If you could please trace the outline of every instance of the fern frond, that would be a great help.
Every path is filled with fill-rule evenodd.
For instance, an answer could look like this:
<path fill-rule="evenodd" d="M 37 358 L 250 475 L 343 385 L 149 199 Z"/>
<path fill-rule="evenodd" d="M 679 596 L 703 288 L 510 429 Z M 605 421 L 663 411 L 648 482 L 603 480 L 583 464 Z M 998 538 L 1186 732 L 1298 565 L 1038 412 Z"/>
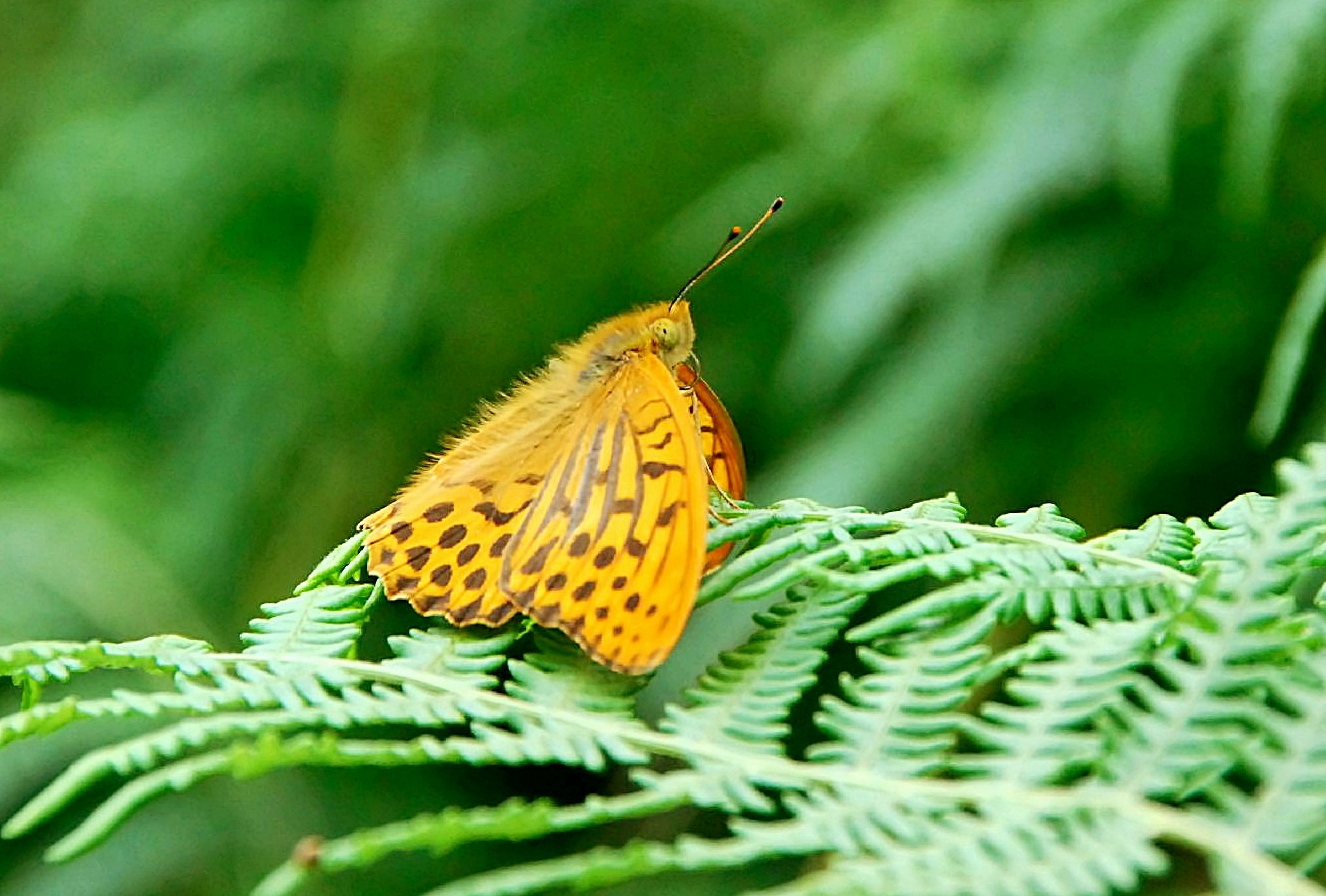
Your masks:
<path fill-rule="evenodd" d="M 1326 728 L 1326 657 L 1317 654 L 1305 663 L 1312 677 L 1303 681 L 1285 680 L 1276 683 L 1276 698 L 1283 711 L 1262 713 L 1266 736 L 1241 753 L 1241 758 L 1260 783 L 1249 799 L 1231 805 L 1238 825 L 1257 846 L 1270 853 L 1291 857 L 1304 873 L 1312 873 L 1323 858 L 1326 847 L 1326 818 L 1320 809 L 1326 800 L 1326 744 L 1321 737 Z"/>
<path fill-rule="evenodd" d="M 1114 813 L 1069 813 L 1047 819 L 1032 813 L 1000 810 L 996 813 L 954 813 L 940 817 L 913 816 L 905 826 L 884 830 L 860 819 L 853 830 L 832 838 L 839 846 L 823 868 L 791 884 L 762 891 L 760 896 L 798 896 L 869 893 L 884 896 L 1011 896 L 1030 892 L 1050 896 L 1103 896 L 1136 888 L 1144 877 L 1161 873 L 1166 868 L 1165 856 L 1153 845 L 1148 827 Z M 843 814 L 820 818 L 827 825 L 843 825 Z"/>
<path fill-rule="evenodd" d="M 0 675 L 40 683 L 69 681 L 75 674 L 103 669 L 129 669 L 159 673 L 169 673 L 192 668 L 191 655 L 210 652 L 213 648 L 205 642 L 174 635 L 161 635 L 128 642 L 112 643 L 98 641 L 80 642 L 22 642 L 0 647 Z"/>
<path fill-rule="evenodd" d="M 1173 621 L 1166 640 L 1150 657 L 1152 675 L 1135 684 L 1136 708 L 1123 714 L 1123 727 L 1101 772 L 1116 785 L 1171 799 L 1185 798 L 1216 784 L 1250 752 L 1259 752 L 1267 723 L 1279 713 L 1266 692 L 1309 651 L 1322 647 L 1297 636 L 1312 626 L 1294 612 L 1289 590 L 1319 547 L 1326 529 L 1326 446 L 1308 448 L 1305 462 L 1285 462 L 1278 467 L 1287 492 L 1275 502 L 1246 497 L 1228 505 L 1212 519 L 1216 526 L 1199 537 L 1197 557 L 1205 562 L 1205 574 L 1188 612 Z"/>
<path fill-rule="evenodd" d="M 706 577 L 697 597 L 697 606 L 728 596 L 738 599 L 756 599 L 778 593 L 798 579 L 797 568 L 789 562 L 799 554 L 813 556 L 824 548 L 832 558 L 853 545 L 855 537 L 885 528 L 888 523 L 878 515 L 868 514 L 855 508 L 831 509 L 806 501 L 786 501 L 765 509 L 750 510 L 716 529 L 718 535 L 710 544 L 719 544 L 737 538 L 762 540 Z M 805 561 L 806 566 L 827 562 L 822 559 Z"/>
<path fill-rule="evenodd" d="M 352 658 L 373 601 L 354 539 L 332 554 L 290 600 L 269 606 L 243 653 L 221 653 L 200 642 L 166 637 L 122 644 L 30 643 L 0 649 L 0 669 L 25 688 L 25 705 L 0 720 L 0 744 L 107 717 L 136 717 L 151 728 L 77 758 L 3 827 L 6 838 L 30 831 L 109 778 L 121 784 L 48 853 L 66 859 L 100 843 L 150 800 L 219 775 L 247 778 L 290 767 L 531 764 L 630 772 L 616 779 L 624 791 L 560 806 L 524 801 L 445 811 L 336 838 L 272 872 L 260 892 L 289 894 L 316 873 L 366 868 L 395 852 L 595 830 L 627 819 L 648 820 L 650 837 L 539 861 L 510 860 L 434 892 L 528 893 L 565 886 L 597 886 L 664 872 L 732 870 L 773 856 L 805 856 L 815 864 L 773 893 L 876 892 L 908 896 L 1037 892 L 1071 895 L 1134 891 L 1167 868 L 1166 843 L 1206 856 L 1211 874 L 1231 890 L 1324 896 L 1325 890 L 1290 866 L 1312 872 L 1326 855 L 1326 751 L 1318 746 L 1326 701 L 1326 623 L 1298 605 L 1326 553 L 1326 446 L 1281 467 L 1281 497 L 1242 496 L 1204 522 L 1156 515 L 1137 528 L 1085 540 L 1080 527 L 1048 503 L 984 526 L 969 522 L 952 495 L 885 514 L 799 502 L 733 511 L 717 537 L 746 540 L 749 549 L 705 581 L 709 598 L 774 597 L 748 642 L 721 655 L 652 726 L 635 714 L 641 680 L 605 671 L 559 635 L 536 631 L 522 655 L 511 656 L 519 631 L 438 628 L 389 637 L 390 658 L 375 663 Z M 105 696 L 44 699 L 39 686 L 76 687 L 84 676 L 152 672 L 156 690 L 125 686 Z M 822 670 L 829 646 L 843 635 L 857 644 L 854 664 L 831 680 Z M 727 830 L 702 839 L 691 834 L 678 808 L 706 808 Z M 789 727 L 813 694 L 818 737 Z M 881 609 L 858 621 L 877 591 Z M 804 761 L 788 748 L 808 741 Z M 1027 621 L 1050 625 L 1024 635 Z"/>
<path fill-rule="evenodd" d="M 360 532 L 330 552 L 295 590 L 292 596 L 281 601 L 261 605 L 264 615 L 250 622 L 251 630 L 240 635 L 241 641 L 246 644 L 245 652 L 259 654 L 308 654 L 316 656 L 343 657 L 353 656 L 372 604 L 382 596 L 381 583 L 376 585 L 357 583 L 364 575 L 368 554 L 363 545 L 364 533 Z"/>
<path fill-rule="evenodd" d="M 824 646 L 834 639 L 865 596 L 831 589 L 804 587 L 792 590 L 782 602 L 755 616 L 759 629 L 744 646 L 724 653 L 683 696 L 684 704 L 669 706 L 661 729 L 691 741 L 782 755 L 788 727 L 784 719 L 791 706 L 815 680 L 814 673 L 825 657 Z"/>
<path fill-rule="evenodd" d="M 1056 504 L 1046 503 L 1026 511 L 1006 513 L 996 519 L 996 526 L 1029 535 L 1044 535 L 1075 542 L 1083 538 L 1086 533 L 1084 528 L 1074 521 L 1064 516 Z"/>
<path fill-rule="evenodd" d="M 890 776 L 914 776 L 931 774 L 946 766 L 965 716 L 956 710 L 970 698 L 989 650 L 984 641 L 994 623 L 991 613 L 977 614 L 939 636 L 858 648 L 858 656 L 870 672 L 859 677 L 842 675 L 837 683 L 842 696 L 827 694 L 822 699 L 815 723 L 831 740 L 811 745 L 806 754 L 812 761 L 833 763 Z"/>
<path fill-rule="evenodd" d="M 760 847 L 741 839 L 710 840 L 684 835 L 671 844 L 648 841 L 636 841 L 619 848 L 600 847 L 562 858 L 522 864 L 472 876 L 428 891 L 424 896 L 522 896 L 570 885 L 591 889 L 672 871 L 720 871 L 738 868 L 768 857 L 789 854 L 786 848 L 773 850 L 768 846 Z"/>
<path fill-rule="evenodd" d="M 1031 643 L 1037 653 L 1018 665 L 1017 673 L 1006 682 L 1003 690 L 1008 702 L 986 702 L 978 715 L 965 726 L 965 732 L 983 747 L 982 751 L 960 758 L 959 765 L 966 773 L 1036 785 L 1068 783 L 1091 772 L 1101 756 L 1100 735 L 1095 729 L 1108 716 L 1122 710 L 1139 681 L 1139 657 L 1146 655 L 1160 637 L 1157 622 L 1101 622 L 1089 627 L 1061 618 L 1054 630 L 1036 634 Z"/>
<path fill-rule="evenodd" d="M 1088 546 L 1149 562 L 1166 565 L 1178 570 L 1187 570 L 1192 562 L 1197 539 L 1191 527 L 1167 514 L 1159 514 L 1151 517 L 1135 530 L 1117 530 L 1086 542 Z"/>
<path fill-rule="evenodd" d="M 145 693 L 123 690 L 110 697 L 80 699 L 72 696 L 48 703 L 39 702 L 41 682 L 69 680 L 75 674 L 101 670 L 132 670 L 156 673 L 196 674 L 200 669 L 200 663 L 211 656 L 211 646 L 203 642 L 171 635 L 165 635 L 130 642 L 106 643 L 95 641 L 83 643 L 58 642 L 22 643 L 6 648 L 7 660 L 6 673 L 25 688 L 24 704 L 20 711 L 0 719 L 0 746 L 29 737 L 50 734 L 77 721 L 136 715 L 156 715 L 165 710 L 186 708 L 190 702 L 186 696 L 171 692 Z"/>
<path fill-rule="evenodd" d="M 317 859 L 318 873 L 335 874 L 370 866 L 391 853 L 424 850 L 439 857 L 468 844 L 484 841 L 520 842 L 557 832 L 579 830 L 607 822 L 657 814 L 683 804 L 678 798 L 658 793 L 639 792 L 609 797 L 589 796 L 580 804 L 562 807 L 547 800 L 526 801 L 513 798 L 493 807 L 453 808 L 361 831 L 319 844 Z M 293 859 L 276 868 L 254 891 L 254 896 L 287 896 L 312 874 L 307 862 Z"/>
<path fill-rule="evenodd" d="M 558 762 L 600 771 L 612 761 L 632 766 L 647 761 L 648 755 L 622 735 L 623 730 L 647 730 L 633 715 L 635 693 L 643 686 L 643 679 L 616 674 L 593 662 L 568 640 L 540 632 L 535 635 L 536 650 L 521 660 L 510 661 L 511 680 L 505 683 L 505 691 L 514 699 L 507 704 L 518 711 L 488 715 L 471 727 L 476 738 L 468 758 L 478 758 L 477 746 L 490 751 L 494 759 L 509 763 Z M 597 715 L 615 724 L 591 728 L 576 722 L 567 723 L 563 714 L 573 716 L 578 713 Z M 550 712 L 530 713 L 528 706 L 547 708 Z"/>
<path fill-rule="evenodd" d="M 245 779 L 288 767 L 391 767 L 456 761 L 458 754 L 439 739 L 426 735 L 406 741 L 344 739 L 330 732 L 282 738 L 266 727 L 256 740 L 231 742 L 223 748 L 178 759 L 144 772 L 115 791 L 68 834 L 46 851 L 48 861 L 67 861 L 97 846 L 133 813 L 154 798 L 191 787 L 208 778 L 223 775 Z M 10 820 L 5 836 L 17 836 L 46 819 L 89 785 L 85 771 L 65 775 Z M 122 775 L 133 769 L 121 768 Z"/>
<path fill-rule="evenodd" d="M 439 628 L 427 630 L 412 630 L 409 634 L 388 637 L 388 644 L 395 656 L 383 661 L 384 668 L 392 669 L 399 668 L 447 676 L 472 687 L 490 690 L 498 686 L 499 680 L 493 673 L 507 662 L 507 652 L 519 634 L 512 628 L 495 630 L 476 628 Z"/>
<path fill-rule="evenodd" d="M 368 555 L 364 545 L 365 532 L 359 531 L 330 551 L 314 568 L 304 580 L 292 592 L 298 594 L 326 585 L 354 584 L 366 578 Z"/>
<path fill-rule="evenodd" d="M 993 529 L 961 523 L 919 523 L 949 532 L 953 549 L 858 571 L 822 571 L 813 574 L 840 587 L 874 591 L 919 578 L 956 581 L 851 630 L 851 640 L 868 641 L 963 614 L 993 608 L 1002 623 L 1024 617 L 1037 624 L 1050 618 L 1105 619 L 1147 618 L 1178 604 L 1190 590 L 1194 580 L 1179 569 L 1190 558 L 1197 535 L 1172 517 L 1155 516 L 1137 530 L 1120 530 L 1082 544 L 1080 526 L 1062 516 L 1052 504 L 1029 511 L 1000 517 L 1001 525 Z"/>

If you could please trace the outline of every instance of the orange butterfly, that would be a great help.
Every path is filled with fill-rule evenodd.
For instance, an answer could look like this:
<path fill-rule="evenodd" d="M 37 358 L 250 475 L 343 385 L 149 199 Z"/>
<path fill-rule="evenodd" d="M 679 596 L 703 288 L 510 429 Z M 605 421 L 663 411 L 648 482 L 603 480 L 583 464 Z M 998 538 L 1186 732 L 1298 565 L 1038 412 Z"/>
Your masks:
<path fill-rule="evenodd" d="M 389 599 L 407 599 L 421 615 L 441 615 L 456 625 L 501 625 L 519 611 L 570 636 L 596 661 L 622 673 L 639 674 L 653 669 L 671 653 L 691 612 L 701 575 L 725 556 L 727 548 L 705 554 L 709 481 L 734 499 L 744 497 L 745 473 L 741 445 L 729 415 L 690 363 L 695 334 L 686 295 L 691 286 L 744 243 L 783 203 L 779 198 L 742 239 L 734 227 L 726 247 L 671 300 L 610 318 L 559 352 L 497 404 L 482 408 L 479 421 L 421 470 L 391 504 L 362 520 L 370 550 L 369 569 L 383 581 Z"/>

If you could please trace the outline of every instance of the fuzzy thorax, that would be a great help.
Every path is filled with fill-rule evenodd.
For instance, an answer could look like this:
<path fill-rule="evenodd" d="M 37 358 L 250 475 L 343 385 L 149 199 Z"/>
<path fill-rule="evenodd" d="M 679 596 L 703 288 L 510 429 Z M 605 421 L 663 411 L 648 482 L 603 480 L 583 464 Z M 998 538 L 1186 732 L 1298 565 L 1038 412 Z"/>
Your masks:
<path fill-rule="evenodd" d="M 522 446 L 527 450 L 542 443 L 549 434 L 568 424 L 575 413 L 603 382 L 634 358 L 646 354 L 657 354 L 670 370 L 690 356 L 694 345 L 695 333 L 687 301 L 675 303 L 661 302 L 618 315 L 596 326 L 575 342 L 562 346 L 543 368 L 522 381 L 496 403 L 483 405 L 477 418 L 459 435 L 446 440 L 442 454 L 417 473 L 414 482 L 445 473 L 450 476 L 462 465 L 483 458 L 498 464 L 509 461 L 508 451 Z"/>

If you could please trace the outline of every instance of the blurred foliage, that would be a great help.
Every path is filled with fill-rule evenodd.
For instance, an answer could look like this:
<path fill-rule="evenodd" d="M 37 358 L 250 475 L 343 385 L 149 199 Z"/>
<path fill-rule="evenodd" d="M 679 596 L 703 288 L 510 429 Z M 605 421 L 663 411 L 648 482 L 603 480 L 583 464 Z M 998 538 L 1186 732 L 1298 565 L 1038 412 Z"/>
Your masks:
<path fill-rule="evenodd" d="M 435 440 L 560 341 L 633 304 L 671 294 L 735 223 L 747 223 L 777 193 L 789 203 L 770 228 L 693 294 L 705 370 L 741 427 L 760 500 L 794 495 L 891 507 L 954 488 L 977 517 L 1053 499 L 1093 531 L 1139 521 L 1154 510 L 1209 514 L 1231 493 L 1266 484 L 1268 453 L 1245 436 L 1277 327 L 1286 333 L 1257 430 L 1265 436 L 1290 409 L 1275 451 L 1322 429 L 1321 353 L 1311 346 L 1322 287 L 1306 274 L 1326 228 L 1325 4 L 1319 0 L 927 0 L 653 4 L 374 2 L 4 2 L 0 41 L 0 544 L 7 559 L 0 637 L 132 638 L 163 629 L 221 641 L 387 497 Z M 283 777 L 262 795 L 211 789 L 206 832 L 152 810 L 140 821 L 156 850 L 190 855 L 187 880 L 146 852 L 125 858 L 135 875 L 105 875 L 96 861 L 54 872 L 36 865 L 37 842 L 0 858 L 6 891 L 226 893 L 302 835 L 444 803 L 475 784 L 401 775 L 387 782 Z M 0 782 L 0 810 L 9 811 L 69 755 L 39 744 Z M 695 650 L 712 652 L 726 627 L 710 626 Z"/>

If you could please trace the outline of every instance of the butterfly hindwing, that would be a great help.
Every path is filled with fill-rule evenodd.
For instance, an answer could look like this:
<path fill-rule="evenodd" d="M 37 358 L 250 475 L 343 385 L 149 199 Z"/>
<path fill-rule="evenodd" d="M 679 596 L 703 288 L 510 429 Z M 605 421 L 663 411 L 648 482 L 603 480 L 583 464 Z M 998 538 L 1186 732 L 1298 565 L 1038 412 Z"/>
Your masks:
<path fill-rule="evenodd" d="M 671 651 L 691 611 L 704 561 L 707 486 L 697 427 L 688 401 L 661 360 L 653 354 L 637 357 L 606 380 L 589 401 L 526 511 L 502 565 L 501 584 L 511 601 L 542 624 L 559 627 L 601 662 L 621 671 L 636 673 L 652 668 Z"/>
<path fill-rule="evenodd" d="M 360 526 L 368 529 L 369 569 L 383 581 L 389 599 L 407 599 L 422 615 L 442 615 L 454 624 L 501 625 L 518 611 L 498 584 L 502 558 L 539 483 L 530 473 L 503 482 L 440 465 L 426 472 L 392 504 L 364 520 Z"/>

